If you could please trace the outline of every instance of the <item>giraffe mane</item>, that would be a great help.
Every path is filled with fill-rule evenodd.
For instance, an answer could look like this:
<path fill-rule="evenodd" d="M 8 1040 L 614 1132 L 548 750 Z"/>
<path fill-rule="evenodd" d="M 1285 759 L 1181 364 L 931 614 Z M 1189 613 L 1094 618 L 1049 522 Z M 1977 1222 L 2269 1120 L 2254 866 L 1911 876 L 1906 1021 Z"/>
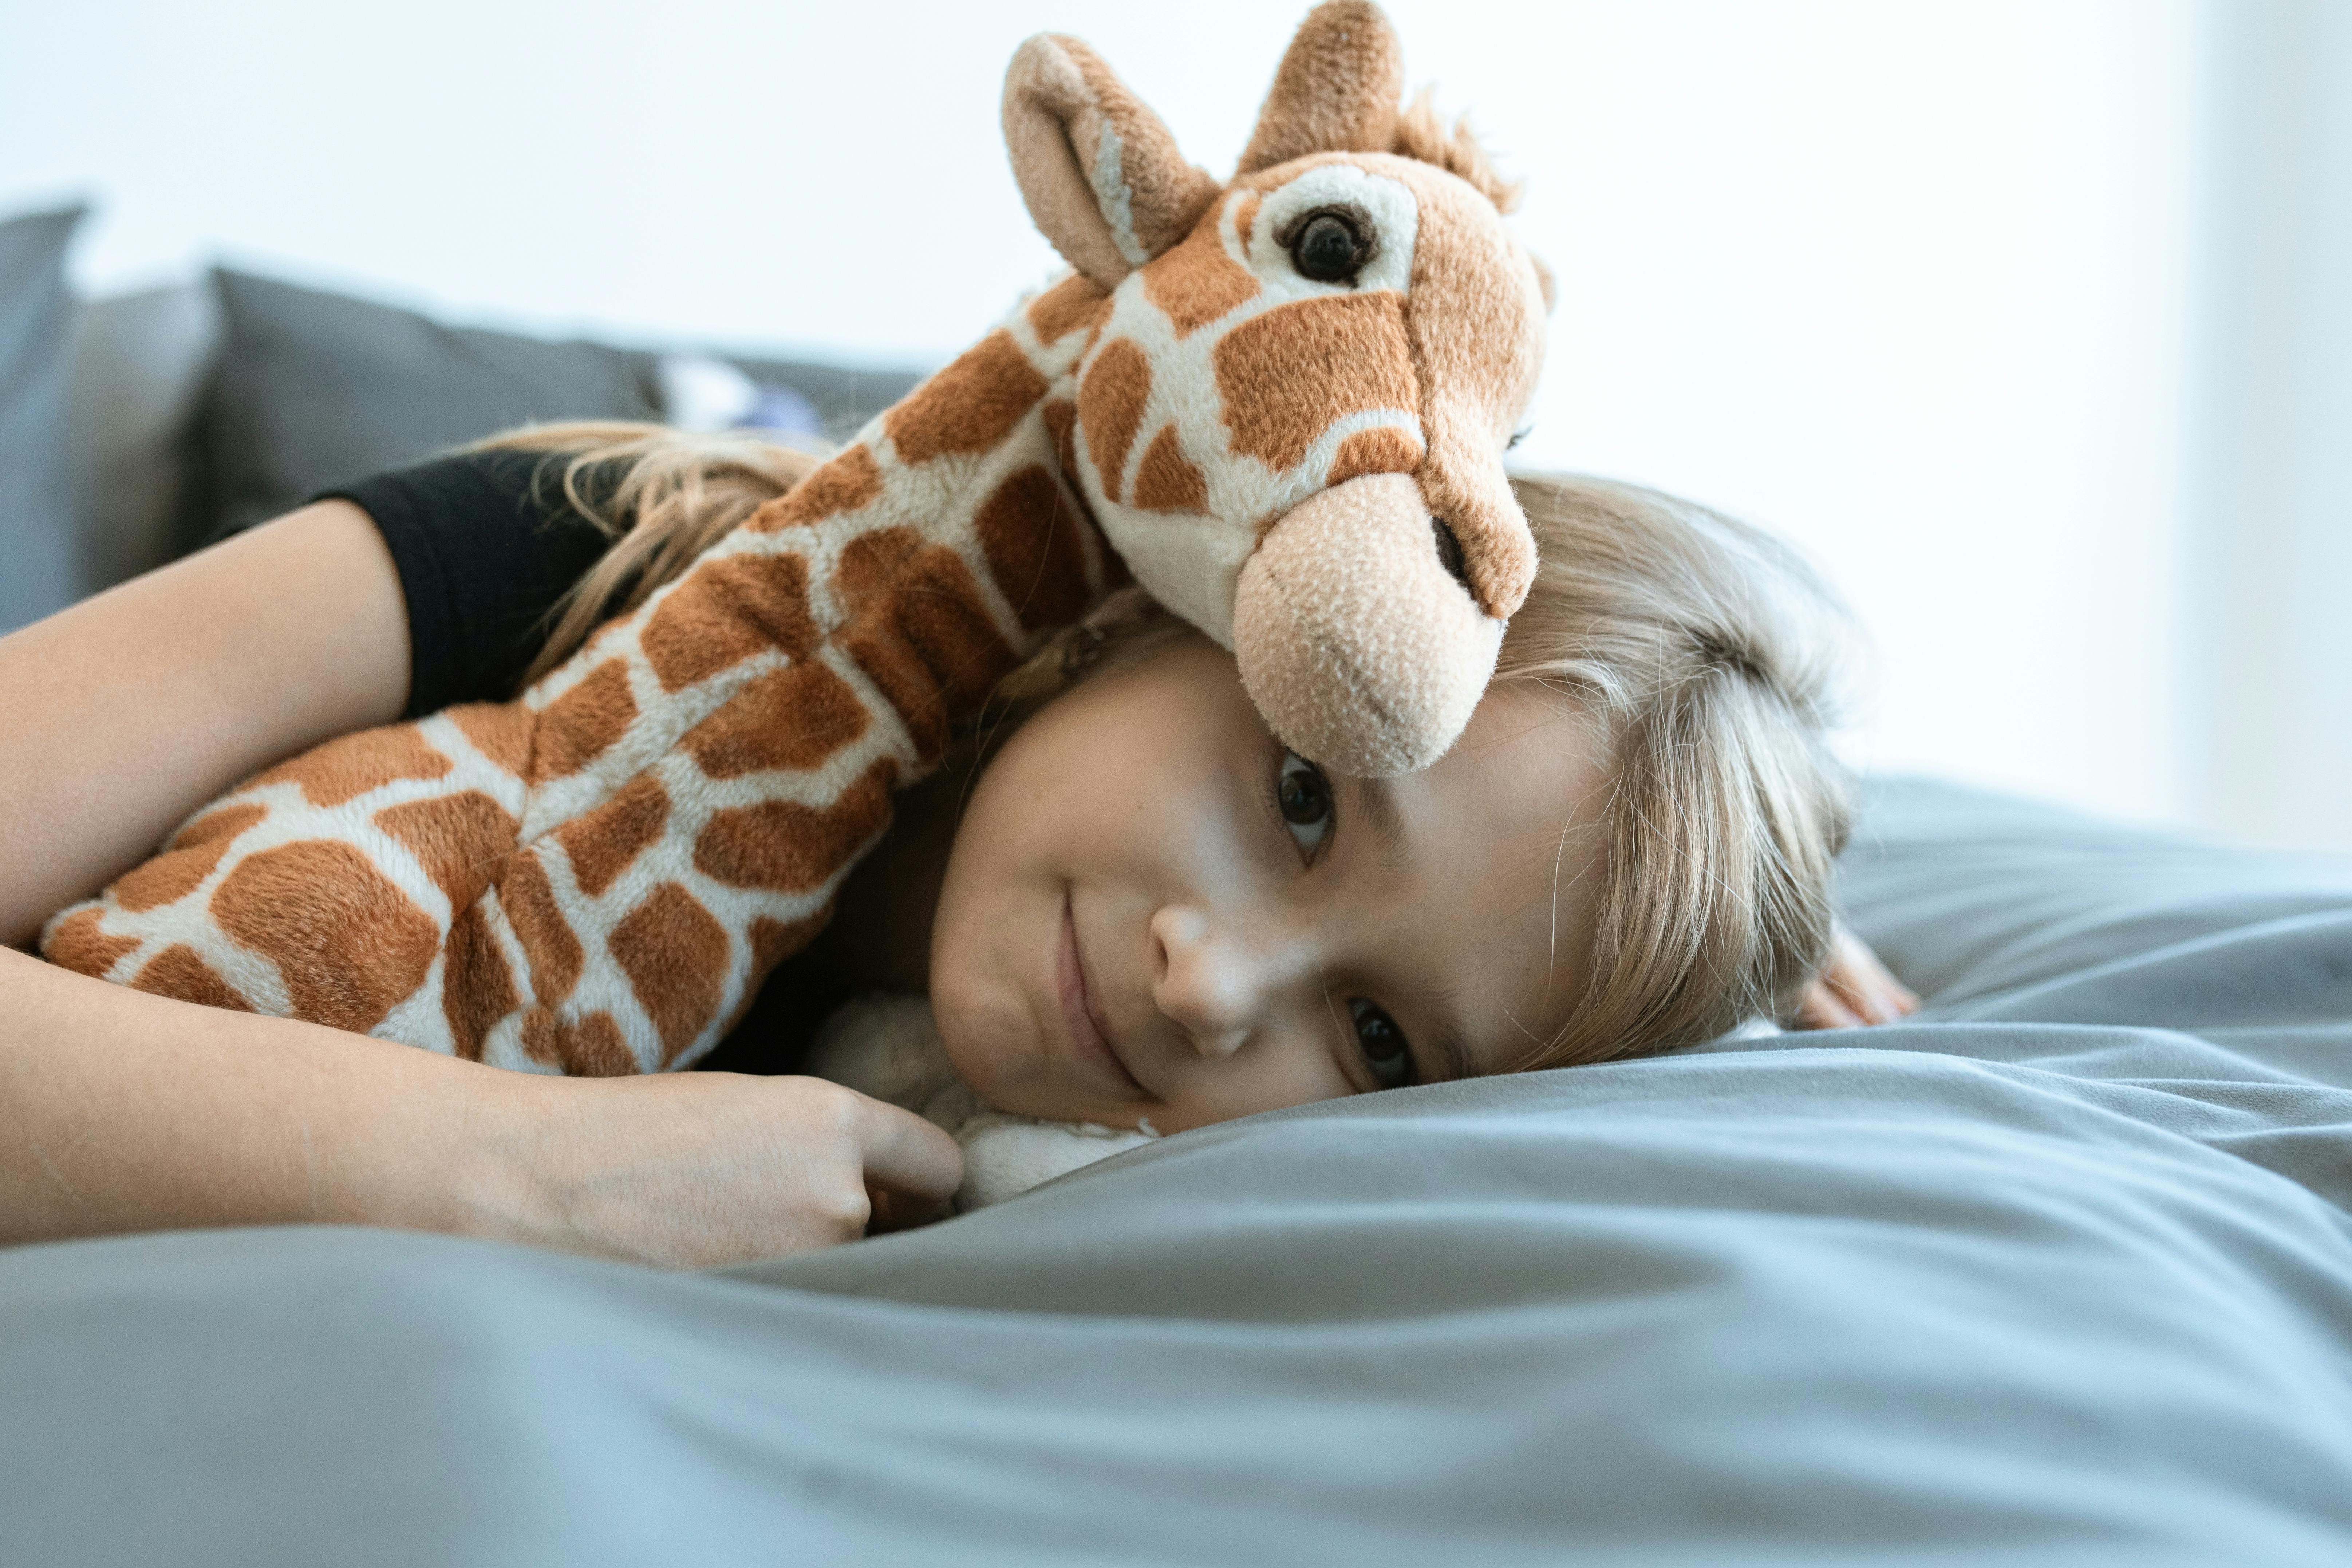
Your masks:
<path fill-rule="evenodd" d="M 1433 89 L 1423 89 L 1400 114 L 1395 126 L 1390 150 L 1396 154 L 1432 163 L 1465 180 L 1493 202 L 1498 210 L 1507 214 L 1517 206 L 1521 194 L 1520 183 L 1505 180 L 1495 169 L 1488 154 L 1474 132 L 1466 116 L 1457 119 L 1449 130 L 1433 106 Z"/>

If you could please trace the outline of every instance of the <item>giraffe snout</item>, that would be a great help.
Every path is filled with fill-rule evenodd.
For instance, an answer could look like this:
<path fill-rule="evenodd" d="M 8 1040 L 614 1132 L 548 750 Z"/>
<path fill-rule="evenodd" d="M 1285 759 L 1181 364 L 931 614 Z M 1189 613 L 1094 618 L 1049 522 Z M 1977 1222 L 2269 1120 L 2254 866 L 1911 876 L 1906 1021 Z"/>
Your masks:
<path fill-rule="evenodd" d="M 1482 612 L 1465 585 L 1459 542 L 1430 514 L 1420 486 L 1411 475 L 1375 473 L 1318 492 L 1282 518 L 1265 534 L 1242 569 L 1234 606 L 1234 647 L 1244 682 L 1257 708 L 1286 744 L 1318 763 L 1360 776 L 1384 776 L 1418 770 L 1442 756 L 1465 727 L 1494 669 L 1504 624 Z"/>

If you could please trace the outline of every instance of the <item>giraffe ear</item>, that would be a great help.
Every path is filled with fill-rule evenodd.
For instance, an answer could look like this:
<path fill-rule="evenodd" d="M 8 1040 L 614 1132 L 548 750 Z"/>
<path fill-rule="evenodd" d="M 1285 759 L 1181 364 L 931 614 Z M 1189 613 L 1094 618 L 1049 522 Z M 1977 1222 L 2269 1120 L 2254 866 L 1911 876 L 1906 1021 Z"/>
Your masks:
<path fill-rule="evenodd" d="M 1038 34 L 1020 47 L 1007 72 L 1003 110 L 1005 135 L 1015 176 L 1034 220 L 1060 253 L 1082 273 L 1106 289 L 1184 237 L 1222 188 L 1206 172 L 1185 163 L 1169 130 L 1086 45 L 1072 37 Z"/>
<path fill-rule="evenodd" d="M 1237 173 L 1246 174 L 1304 156 L 1325 152 L 1390 152 L 1404 81 L 1402 46 L 1381 9 L 1368 0 L 1328 0 L 1307 16 L 1285 55 Z"/>

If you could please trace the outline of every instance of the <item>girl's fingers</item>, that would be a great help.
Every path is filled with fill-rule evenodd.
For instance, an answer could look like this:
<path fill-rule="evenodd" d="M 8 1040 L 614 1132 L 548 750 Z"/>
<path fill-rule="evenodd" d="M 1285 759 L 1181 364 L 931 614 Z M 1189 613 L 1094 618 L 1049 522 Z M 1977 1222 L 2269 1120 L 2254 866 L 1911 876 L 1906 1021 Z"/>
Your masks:
<path fill-rule="evenodd" d="M 1832 987 L 1822 980 L 1816 980 L 1801 996 L 1796 1012 L 1796 1022 L 1801 1027 L 1811 1029 L 1832 1029 L 1859 1026 L 1864 1021 L 1847 1006 Z"/>
<path fill-rule="evenodd" d="M 1853 1027 L 1895 1022 L 1920 1007 L 1920 1000 L 1891 973 L 1870 948 L 1842 927 L 1835 933 L 1827 963 L 1801 1001 L 1796 1018 L 1802 1026 L 1820 1028 Z"/>
<path fill-rule="evenodd" d="M 1891 1023 L 1917 1009 L 1920 1001 L 1888 971 L 1874 952 L 1849 931 L 1840 929 L 1834 940 L 1831 959 L 1821 978 L 1857 1016 L 1869 1023 Z"/>
<path fill-rule="evenodd" d="M 862 1096 L 856 1097 L 859 1120 L 855 1131 L 868 1185 L 916 1200 L 914 1204 L 897 1206 L 919 1211 L 925 1204 L 942 1204 L 951 1198 L 963 1179 L 963 1154 L 955 1141 L 935 1124 L 909 1111 Z"/>
<path fill-rule="evenodd" d="M 1842 962 L 1824 975 L 1824 983 L 1838 1000 L 1860 1023 L 1866 1025 L 1887 1022 L 1895 1016 L 1883 990 L 1871 976 L 1858 973 Z"/>

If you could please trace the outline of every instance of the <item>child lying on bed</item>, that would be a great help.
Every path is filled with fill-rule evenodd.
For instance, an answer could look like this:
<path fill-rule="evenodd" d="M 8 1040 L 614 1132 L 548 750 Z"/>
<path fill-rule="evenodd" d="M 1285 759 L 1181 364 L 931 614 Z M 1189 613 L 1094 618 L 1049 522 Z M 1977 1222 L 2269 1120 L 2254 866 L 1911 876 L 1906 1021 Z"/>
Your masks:
<path fill-rule="evenodd" d="M 896 826 L 850 879 L 825 934 L 782 969 L 711 1066 L 782 1069 L 826 1011 L 860 990 L 927 991 L 949 1065 L 976 1099 L 1011 1116 L 1166 1133 L 1304 1101 L 1458 1077 L 1612 1059 L 1711 1038 L 1758 1017 L 1840 1024 L 1895 1016 L 1909 1001 L 1863 951 L 1833 936 L 1826 890 L 1847 807 L 1824 735 L 1841 616 L 1822 587 L 1777 542 L 1696 507 L 1626 485 L 1529 478 L 1517 484 L 1545 563 L 1467 732 L 1434 767 L 1378 784 L 1331 775 L 1271 738 L 1224 652 L 1130 594 L 1053 644 L 1005 684 L 1006 710 L 941 773 L 901 796 Z M 184 1224 L 332 1218 L 422 1226 L 680 1263 L 754 1257 L 858 1235 L 874 1202 L 943 1200 L 963 1177 L 954 1143 L 915 1115 L 803 1077 L 541 1079 L 295 1023 L 195 1007 L 80 979 L 8 953 L 0 1087 L 16 1134 L 0 1155 L 0 1236 L 20 1238 Z M 5 930 L 21 942 L 43 916 L 129 864 L 222 784 L 326 736 L 509 689 L 551 598 L 593 561 L 537 661 L 543 668 L 805 468 L 783 448 L 608 430 L 557 430 L 361 486 L 0 641 L 11 748 L 0 782 Z M 600 561 L 612 515 L 635 523 Z"/>

